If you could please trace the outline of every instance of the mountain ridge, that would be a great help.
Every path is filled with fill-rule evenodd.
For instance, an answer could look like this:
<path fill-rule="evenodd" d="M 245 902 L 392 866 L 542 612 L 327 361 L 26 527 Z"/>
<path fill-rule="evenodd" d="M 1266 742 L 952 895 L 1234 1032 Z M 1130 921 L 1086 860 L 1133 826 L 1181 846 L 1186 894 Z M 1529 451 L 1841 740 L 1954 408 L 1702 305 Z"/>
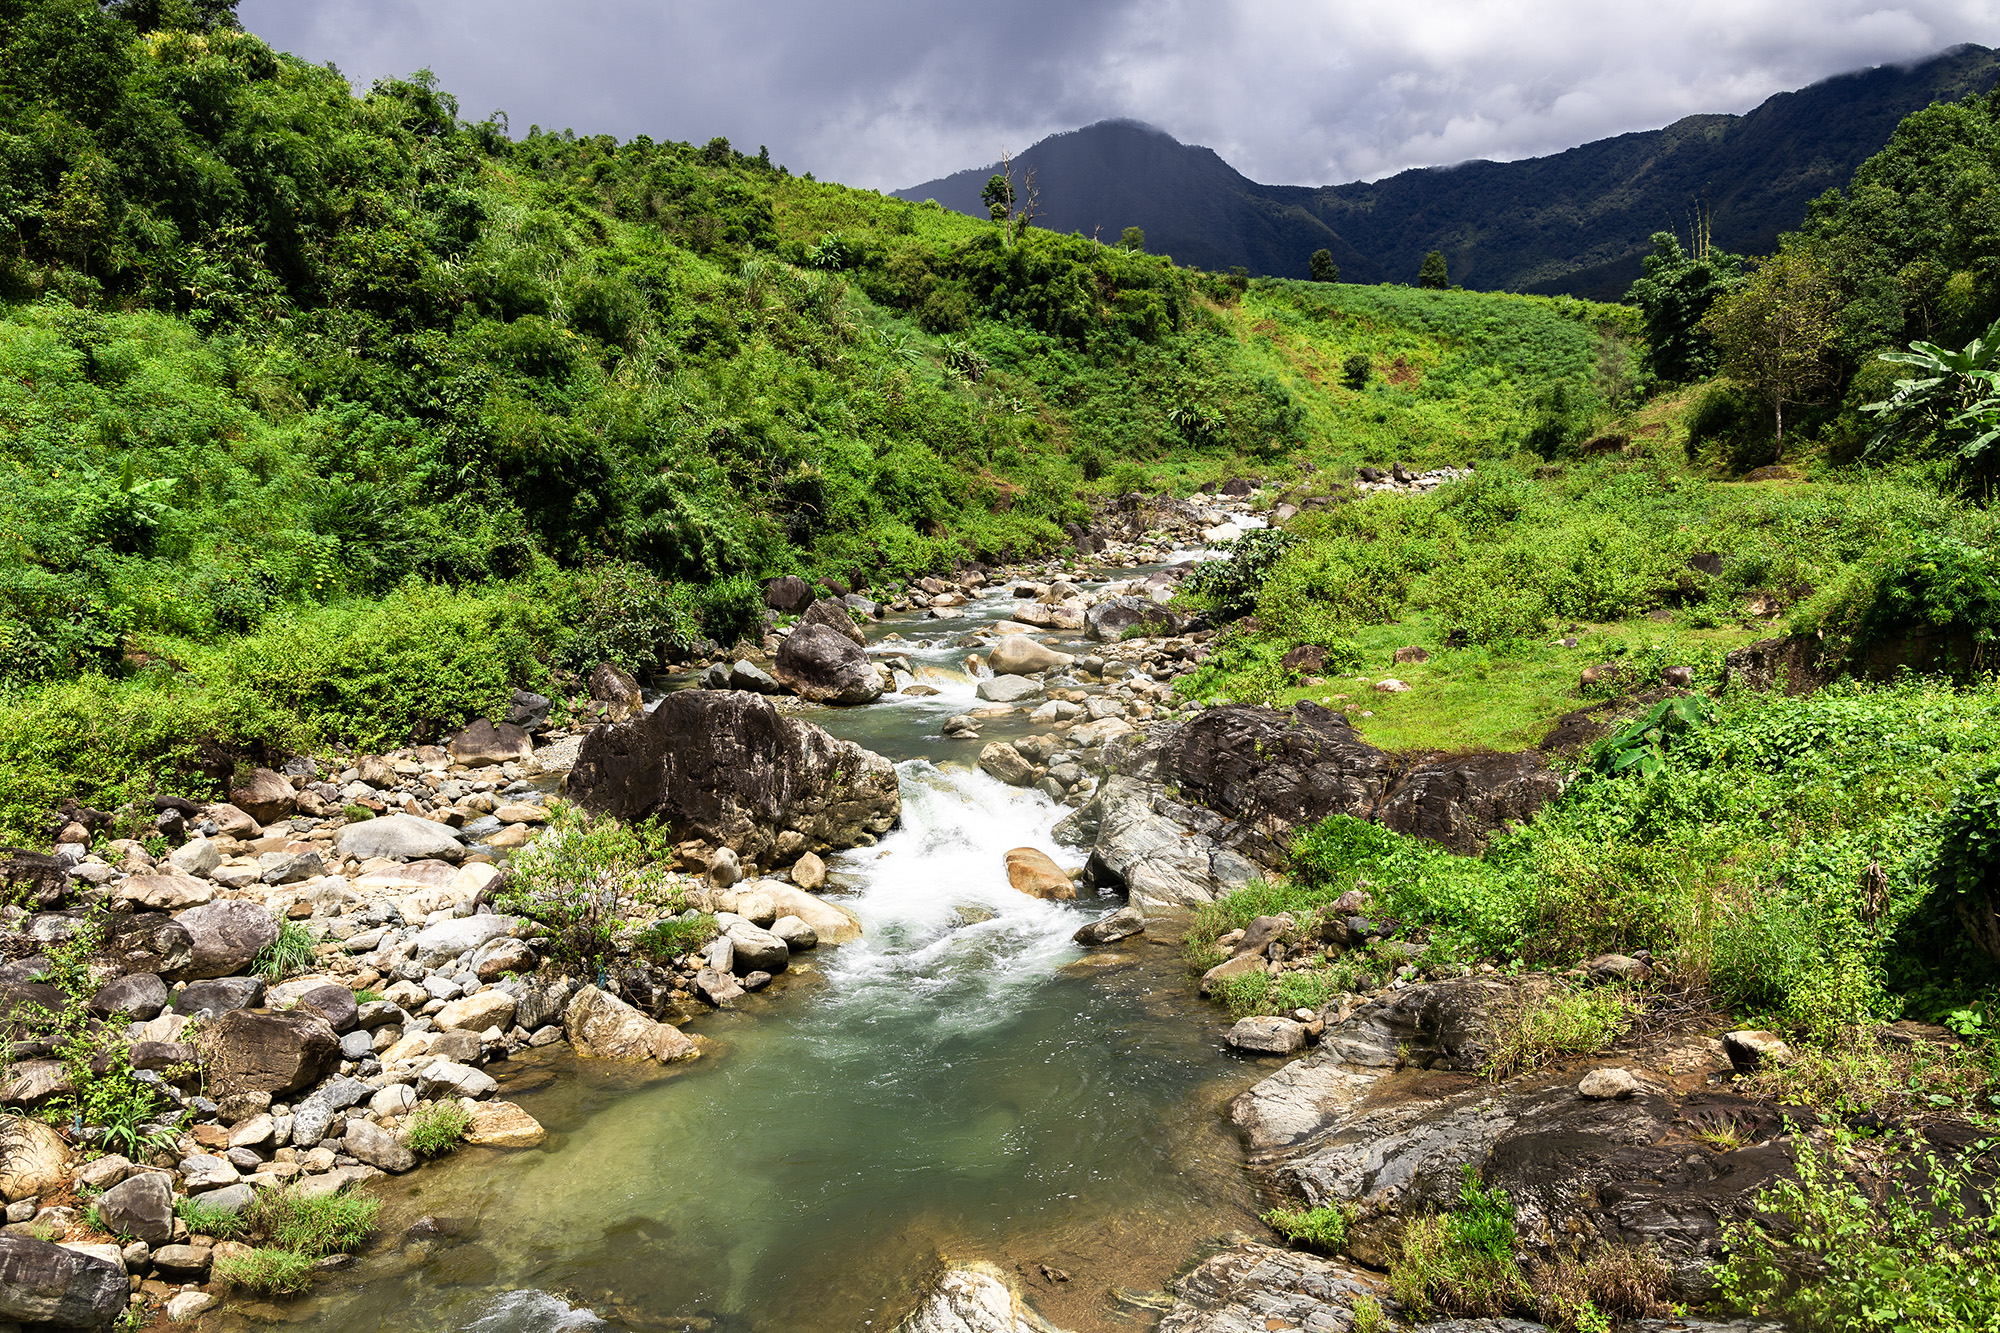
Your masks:
<path fill-rule="evenodd" d="M 1882 146 L 1903 116 L 1935 101 L 1989 92 L 2000 74 L 2000 52 L 1966 43 L 1915 63 L 1849 71 L 1769 98 L 1745 114 L 1697 113 L 1658 129 L 1607 137 L 1553 154 L 1503 163 L 1484 159 L 1406 170 L 1380 179 L 1325 186 L 1265 185 L 1249 180 L 1209 148 L 1181 143 L 1163 130 L 1129 119 L 1106 121 L 1045 138 L 1014 158 L 1017 174 L 1034 168 L 1042 199 L 1041 226 L 1113 238 L 1129 225 L 1145 230 L 1149 249 L 1209 270 L 1241 266 L 1260 276 L 1307 277 L 1310 252 L 1327 247 L 1349 282 L 1414 281 L 1424 253 L 1443 251 L 1454 281 L 1471 288 L 1620 298 L 1658 230 L 1685 231 L 1698 198 L 1712 217 L 1715 244 L 1743 253 L 1768 253 L 1780 232 L 1798 227 L 1811 200 L 1846 183 L 1859 163 Z M 961 213 L 986 215 L 977 195 L 997 165 L 965 170 L 893 193 L 911 201 L 931 198 Z"/>

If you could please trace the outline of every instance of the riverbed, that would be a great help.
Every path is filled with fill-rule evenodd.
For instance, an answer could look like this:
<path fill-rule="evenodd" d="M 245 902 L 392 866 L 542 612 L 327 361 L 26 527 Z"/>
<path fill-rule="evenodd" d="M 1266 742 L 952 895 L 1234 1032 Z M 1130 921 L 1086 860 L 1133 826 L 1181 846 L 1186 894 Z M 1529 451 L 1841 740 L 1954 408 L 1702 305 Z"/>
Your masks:
<path fill-rule="evenodd" d="M 554 1057 L 493 1064 L 503 1097 L 518 1101 L 551 1131 L 542 1148 L 512 1152 L 471 1148 L 374 1189 L 385 1201 L 380 1239 L 302 1302 L 242 1306 L 239 1316 L 355 1333 L 387 1328 L 511 1333 L 581 1327 L 779 1333 L 892 1328 L 943 1262 L 985 1259 L 1014 1274 L 1042 1314 L 1074 1333 L 1149 1327 L 1158 1317 L 1151 1294 L 1233 1232 L 1258 1231 L 1255 1200 L 1221 1108 L 1268 1068 L 1227 1053 L 1217 1012 L 1193 999 L 1172 934 L 1155 930 L 1104 951 L 1083 951 L 1069 935 L 1118 900 L 1045 903 L 1009 888 L 1002 859 L 1008 847 L 1037 846 L 1068 867 L 1079 862 L 1050 832 L 1067 810 L 1037 792 L 1004 787 L 971 767 L 979 746 L 942 740 L 940 722 L 972 700 L 961 635 L 1000 616 L 1010 601 L 994 595 L 957 622 L 901 618 L 870 635 L 903 634 L 877 651 L 907 653 L 942 694 L 811 715 L 820 726 L 899 760 L 904 821 L 877 845 L 834 858 L 831 869 L 866 928 L 862 941 L 810 953 L 768 990 L 687 1025 L 710 1044 L 702 1059 L 668 1071 Z"/>

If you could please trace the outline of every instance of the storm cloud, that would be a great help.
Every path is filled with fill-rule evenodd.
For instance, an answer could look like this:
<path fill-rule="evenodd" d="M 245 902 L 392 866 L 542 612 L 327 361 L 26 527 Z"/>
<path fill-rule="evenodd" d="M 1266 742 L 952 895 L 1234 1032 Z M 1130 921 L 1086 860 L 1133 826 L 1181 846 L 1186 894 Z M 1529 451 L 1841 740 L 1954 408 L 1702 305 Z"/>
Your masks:
<path fill-rule="evenodd" d="M 865 187 L 897 188 L 989 161 L 1051 133 L 1112 117 L 1133 117 L 1215 150 L 1247 176 L 1268 183 L 1319 184 L 1374 178 L 1411 166 L 1537 155 L 1702 112 L 1744 112 L 1768 96 L 1846 70 L 1917 59 L 1958 43 L 2000 44 L 2000 0 L 1820 0 L 1701 0 L 1669 6 L 1584 0 L 1433 0 L 1421 5 L 1332 0 L 1048 0 L 975 4 L 957 0 L 676 0 L 587 0 L 561 5 L 514 0 L 243 0 L 242 21 L 279 48 L 339 67 L 356 85 L 429 67 L 473 119 L 504 109 L 516 135 L 529 127 L 697 141 L 719 134 L 799 170 Z"/>

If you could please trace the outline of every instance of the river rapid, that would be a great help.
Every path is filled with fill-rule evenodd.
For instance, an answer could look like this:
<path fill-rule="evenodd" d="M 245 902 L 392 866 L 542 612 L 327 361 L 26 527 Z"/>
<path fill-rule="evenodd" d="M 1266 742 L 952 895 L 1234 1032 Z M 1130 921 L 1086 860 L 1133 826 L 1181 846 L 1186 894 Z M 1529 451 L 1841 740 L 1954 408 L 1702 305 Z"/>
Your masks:
<path fill-rule="evenodd" d="M 1173 936 L 1156 931 L 1089 953 L 1069 936 L 1117 900 L 1046 903 L 1011 890 L 1003 866 L 1007 848 L 1035 845 L 1071 867 L 1079 856 L 1050 837 L 1065 809 L 1039 793 L 1005 787 L 970 767 L 980 744 L 942 740 L 940 722 L 973 701 L 962 635 L 1001 616 L 1012 602 L 994 594 L 954 622 L 901 619 L 877 628 L 878 653 L 904 653 L 939 694 L 811 715 L 814 722 L 900 761 L 903 823 L 877 845 L 831 859 L 835 880 L 866 929 L 861 941 L 806 954 L 769 989 L 687 1025 L 713 1045 L 701 1059 L 668 1071 L 554 1057 L 492 1065 L 502 1090 L 551 1130 L 545 1146 L 524 1153 L 472 1148 L 373 1188 L 385 1199 L 379 1240 L 302 1302 L 237 1306 L 232 1325 L 277 1321 L 347 1333 L 393 1328 L 511 1333 L 588 1327 L 776 1333 L 892 1329 L 943 1262 L 986 1259 L 1015 1275 L 1043 1315 L 1075 1333 L 1151 1326 L 1159 1289 L 1228 1234 L 1257 1229 L 1254 1198 L 1221 1108 L 1267 1069 L 1228 1054 L 1216 1012 L 1192 999 Z M 1008 720 L 987 741 L 1028 728 Z"/>

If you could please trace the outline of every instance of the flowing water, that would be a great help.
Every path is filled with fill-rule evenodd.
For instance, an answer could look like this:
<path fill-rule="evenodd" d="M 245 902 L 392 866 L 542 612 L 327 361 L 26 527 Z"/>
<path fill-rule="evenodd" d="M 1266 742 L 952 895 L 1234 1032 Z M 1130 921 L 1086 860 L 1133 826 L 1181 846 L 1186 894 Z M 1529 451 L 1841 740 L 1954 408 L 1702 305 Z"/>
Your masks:
<path fill-rule="evenodd" d="M 1255 1204 L 1221 1108 L 1265 1069 L 1225 1053 L 1216 1014 L 1190 999 L 1174 941 L 1153 933 L 1088 954 L 1069 935 L 1113 902 L 1043 903 L 1008 887 L 1003 852 L 1031 844 L 1074 866 L 1078 855 L 1049 836 L 1064 808 L 968 769 L 973 748 L 937 737 L 940 720 L 972 700 L 971 681 L 951 676 L 958 632 L 998 616 L 996 599 L 962 622 L 903 622 L 899 629 L 937 642 L 910 655 L 945 694 L 813 716 L 814 722 L 901 760 L 904 822 L 879 844 L 833 861 L 866 930 L 862 941 L 809 954 L 767 991 L 688 1025 L 713 1044 L 701 1059 L 668 1071 L 557 1058 L 492 1065 L 504 1088 L 552 1131 L 539 1150 L 469 1150 L 377 1188 L 386 1200 L 381 1241 L 304 1302 L 247 1306 L 239 1317 L 346 1331 L 471 1329 L 504 1333 L 598 1327 L 785 1333 L 892 1328 L 942 1261 L 986 1259 L 1019 1273 L 1031 1300 L 1061 1328 L 1144 1329 L 1157 1317 L 1134 1293 L 1160 1289 L 1205 1246 L 1253 1223 Z"/>

